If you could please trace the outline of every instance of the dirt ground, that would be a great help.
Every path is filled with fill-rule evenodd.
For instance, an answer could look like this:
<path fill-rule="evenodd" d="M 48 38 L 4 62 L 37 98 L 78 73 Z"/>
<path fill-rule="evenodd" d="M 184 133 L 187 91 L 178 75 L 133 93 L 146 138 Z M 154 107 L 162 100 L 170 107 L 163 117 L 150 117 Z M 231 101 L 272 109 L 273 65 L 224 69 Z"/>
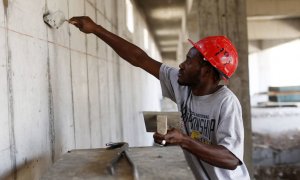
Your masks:
<path fill-rule="evenodd" d="M 279 165 L 270 167 L 266 167 L 254 166 L 254 179 L 257 180 L 300 180 L 300 164 L 296 164 L 294 165 Z"/>

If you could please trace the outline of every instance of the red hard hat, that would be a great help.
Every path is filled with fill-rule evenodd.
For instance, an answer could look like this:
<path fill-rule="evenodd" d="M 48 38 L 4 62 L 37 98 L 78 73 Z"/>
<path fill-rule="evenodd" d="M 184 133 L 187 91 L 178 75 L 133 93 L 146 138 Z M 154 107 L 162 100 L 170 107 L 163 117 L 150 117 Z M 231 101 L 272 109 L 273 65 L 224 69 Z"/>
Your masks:
<path fill-rule="evenodd" d="M 227 37 L 223 36 L 210 36 L 200 40 L 196 43 L 195 43 L 189 39 L 189 41 L 204 57 L 207 61 L 218 70 L 224 75 L 226 79 L 228 79 L 232 76 L 236 69 L 238 64 L 238 55 L 236 49 L 229 39 Z"/>

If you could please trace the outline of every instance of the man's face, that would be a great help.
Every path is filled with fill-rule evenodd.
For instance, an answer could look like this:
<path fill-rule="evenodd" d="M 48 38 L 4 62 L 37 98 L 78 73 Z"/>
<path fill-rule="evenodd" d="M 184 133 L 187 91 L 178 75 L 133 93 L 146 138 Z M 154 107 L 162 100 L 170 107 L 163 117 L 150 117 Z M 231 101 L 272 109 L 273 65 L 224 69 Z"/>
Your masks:
<path fill-rule="evenodd" d="M 202 60 L 200 54 L 197 49 L 193 48 L 191 48 L 188 53 L 184 62 L 179 65 L 180 68 L 178 76 L 178 83 L 181 85 L 190 86 L 194 86 L 199 84 L 200 82 L 200 76 L 201 62 Z"/>

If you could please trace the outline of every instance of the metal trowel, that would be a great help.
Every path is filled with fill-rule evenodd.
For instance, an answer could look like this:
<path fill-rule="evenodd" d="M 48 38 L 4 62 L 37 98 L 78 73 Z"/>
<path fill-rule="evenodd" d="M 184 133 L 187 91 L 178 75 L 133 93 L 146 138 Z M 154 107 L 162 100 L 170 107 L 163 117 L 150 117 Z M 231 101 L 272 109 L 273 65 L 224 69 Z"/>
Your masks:
<path fill-rule="evenodd" d="M 63 12 L 59 10 L 60 11 L 57 11 L 53 13 L 48 13 L 43 16 L 43 19 L 44 21 L 49 27 L 58 29 L 65 21 L 69 21 L 65 18 L 65 16 Z"/>

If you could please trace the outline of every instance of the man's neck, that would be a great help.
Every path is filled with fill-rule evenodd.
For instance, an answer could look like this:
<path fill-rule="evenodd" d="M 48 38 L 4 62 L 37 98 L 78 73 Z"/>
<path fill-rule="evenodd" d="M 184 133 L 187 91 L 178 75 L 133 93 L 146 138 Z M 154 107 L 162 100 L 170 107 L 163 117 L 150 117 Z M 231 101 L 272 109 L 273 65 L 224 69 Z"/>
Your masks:
<path fill-rule="evenodd" d="M 192 91 L 193 95 L 200 96 L 202 96 L 212 94 L 217 91 L 222 87 L 222 85 L 214 84 L 212 85 L 208 85 L 197 87 L 192 87 Z"/>

